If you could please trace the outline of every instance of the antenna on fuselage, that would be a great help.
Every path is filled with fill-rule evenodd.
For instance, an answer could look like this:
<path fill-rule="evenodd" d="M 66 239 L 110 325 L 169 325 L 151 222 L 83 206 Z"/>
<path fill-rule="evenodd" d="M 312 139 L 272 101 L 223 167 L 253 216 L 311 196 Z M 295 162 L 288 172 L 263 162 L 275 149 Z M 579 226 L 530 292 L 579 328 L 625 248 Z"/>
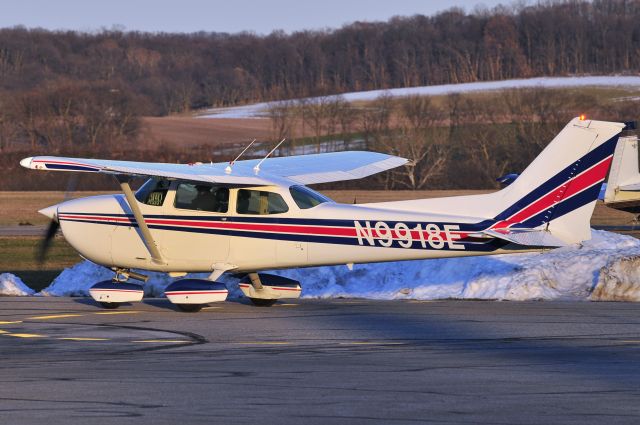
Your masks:
<path fill-rule="evenodd" d="M 260 171 L 260 165 L 281 145 L 286 139 L 287 138 L 283 138 L 264 158 L 256 165 L 253 169 L 256 174 Z"/>
<path fill-rule="evenodd" d="M 255 143 L 257 139 L 253 139 L 253 141 L 243 149 L 241 153 L 233 160 L 229 162 L 228 166 L 225 168 L 225 172 L 229 175 L 232 171 L 232 167 L 237 160 Z"/>

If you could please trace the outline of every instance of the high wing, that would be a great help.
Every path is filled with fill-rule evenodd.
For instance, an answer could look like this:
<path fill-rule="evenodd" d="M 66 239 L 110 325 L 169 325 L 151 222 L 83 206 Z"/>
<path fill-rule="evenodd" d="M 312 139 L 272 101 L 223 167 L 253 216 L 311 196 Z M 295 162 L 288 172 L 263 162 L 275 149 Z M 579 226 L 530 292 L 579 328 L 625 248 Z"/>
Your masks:
<path fill-rule="evenodd" d="M 236 161 L 231 168 L 228 163 L 187 164 L 156 163 L 44 156 L 26 158 L 19 162 L 25 168 L 40 170 L 90 172 L 158 177 L 213 183 L 251 185 L 292 184 L 312 184 L 357 179 L 403 165 L 408 162 L 406 159 L 381 153 L 361 151 L 346 151 L 341 152 L 269 158 L 260 164 L 260 160 L 252 160 Z"/>

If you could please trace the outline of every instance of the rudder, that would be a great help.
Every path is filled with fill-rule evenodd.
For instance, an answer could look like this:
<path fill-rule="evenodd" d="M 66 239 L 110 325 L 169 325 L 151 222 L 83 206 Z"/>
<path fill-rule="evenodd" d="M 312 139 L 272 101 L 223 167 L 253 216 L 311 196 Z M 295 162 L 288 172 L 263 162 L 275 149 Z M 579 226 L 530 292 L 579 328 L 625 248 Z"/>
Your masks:
<path fill-rule="evenodd" d="M 547 231 L 566 244 L 580 242 L 590 238 L 590 220 L 599 192 L 600 186 L 607 174 L 619 134 L 626 127 L 623 123 L 588 120 L 574 118 L 552 141 L 512 184 L 501 191 L 500 201 L 506 206 L 495 218 L 496 223 L 490 227 L 498 231 L 512 229 L 534 229 Z"/>

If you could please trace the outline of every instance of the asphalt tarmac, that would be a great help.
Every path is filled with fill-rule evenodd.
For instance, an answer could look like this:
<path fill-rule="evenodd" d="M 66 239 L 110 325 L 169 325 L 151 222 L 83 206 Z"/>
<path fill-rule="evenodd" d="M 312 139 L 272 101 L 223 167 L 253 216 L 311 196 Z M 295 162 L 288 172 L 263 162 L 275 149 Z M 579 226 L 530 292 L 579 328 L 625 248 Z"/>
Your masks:
<path fill-rule="evenodd" d="M 25 297 L 0 297 L 0 424 L 9 424 L 399 424 L 432 423 L 455 424 L 640 424 L 640 303 L 441 301 L 437 302 L 338 300 L 302 300 L 262 309 L 238 302 L 219 303 L 198 313 L 179 313 L 166 300 L 154 299 L 115 310 L 103 310 L 88 299 Z"/>

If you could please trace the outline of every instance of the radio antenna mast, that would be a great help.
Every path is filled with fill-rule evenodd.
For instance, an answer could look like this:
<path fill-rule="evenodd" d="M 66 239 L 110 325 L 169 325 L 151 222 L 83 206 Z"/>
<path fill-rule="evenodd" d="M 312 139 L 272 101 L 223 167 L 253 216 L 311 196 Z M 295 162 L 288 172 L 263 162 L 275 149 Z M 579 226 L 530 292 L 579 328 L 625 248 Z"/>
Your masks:
<path fill-rule="evenodd" d="M 260 165 L 286 140 L 286 138 L 284 138 L 264 157 L 253 169 L 256 174 L 260 171 Z"/>
<path fill-rule="evenodd" d="M 236 158 L 229 162 L 228 166 L 225 169 L 225 173 L 230 174 L 232 171 L 232 167 L 237 160 L 255 143 L 257 139 L 254 138 L 252 142 L 243 149 L 242 151 Z"/>

